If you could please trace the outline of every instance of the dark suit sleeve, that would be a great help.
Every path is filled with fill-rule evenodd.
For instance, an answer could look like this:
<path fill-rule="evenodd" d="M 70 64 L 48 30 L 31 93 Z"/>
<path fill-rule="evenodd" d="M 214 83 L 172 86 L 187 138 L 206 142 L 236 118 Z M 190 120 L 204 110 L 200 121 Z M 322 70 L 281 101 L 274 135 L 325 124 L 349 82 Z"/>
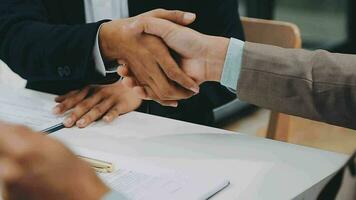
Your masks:
<path fill-rule="evenodd" d="M 86 24 L 80 25 L 57 25 L 49 24 L 47 17 L 46 10 L 43 6 L 41 0 L 1 0 L 0 5 L 0 59 L 7 63 L 12 70 L 28 81 L 56 81 L 69 80 L 94 79 L 98 77 L 95 70 L 92 56 L 92 52 L 98 28 L 101 23 Z"/>

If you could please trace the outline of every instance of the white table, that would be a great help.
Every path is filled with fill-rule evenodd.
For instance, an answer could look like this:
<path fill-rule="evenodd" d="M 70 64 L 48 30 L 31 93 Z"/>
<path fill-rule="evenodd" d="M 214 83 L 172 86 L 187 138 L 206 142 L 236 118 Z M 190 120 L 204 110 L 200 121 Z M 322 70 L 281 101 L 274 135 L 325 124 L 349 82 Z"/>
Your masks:
<path fill-rule="evenodd" d="M 231 185 L 213 198 L 217 200 L 242 199 L 271 199 L 276 200 L 281 199 L 314 199 L 325 184 L 347 159 L 345 155 L 279 142 L 197 125 L 134 112 L 121 117 L 110 125 L 100 122 L 85 130 L 73 129 L 67 129 L 59 132 L 54 135 L 70 146 L 77 146 L 101 151 L 123 156 L 127 156 L 149 162 L 153 162 L 161 166 L 184 172 L 205 172 L 213 175 L 230 177 Z M 36 96 L 40 95 L 42 99 L 54 99 L 52 96 L 26 91 Z"/>
<path fill-rule="evenodd" d="M 181 171 L 194 172 L 206 171 L 207 173 L 229 177 L 231 181 L 231 186 L 212 198 L 225 200 L 232 199 L 312 199 L 316 197 L 320 190 L 330 178 L 343 164 L 347 160 L 347 156 L 330 152 L 254 137 L 187 123 L 134 112 L 122 117 L 109 126 L 103 123 L 99 123 L 87 130 L 81 130 L 75 134 L 69 133 L 73 130 L 64 130 L 56 135 L 67 144 L 116 154 L 122 156 L 127 156 L 149 161 L 167 167 Z"/>

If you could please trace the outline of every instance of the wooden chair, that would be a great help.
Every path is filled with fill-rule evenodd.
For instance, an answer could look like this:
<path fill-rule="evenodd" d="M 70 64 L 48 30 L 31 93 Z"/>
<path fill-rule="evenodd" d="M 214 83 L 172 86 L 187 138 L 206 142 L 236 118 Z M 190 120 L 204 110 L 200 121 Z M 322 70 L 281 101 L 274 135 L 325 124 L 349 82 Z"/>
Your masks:
<path fill-rule="evenodd" d="M 299 29 L 296 25 L 290 23 L 278 21 L 256 19 L 243 17 L 241 18 L 245 33 L 246 41 L 257 43 L 268 44 L 277 46 L 285 48 L 301 48 L 301 37 Z M 288 140 L 290 116 L 283 114 L 275 112 L 271 112 L 270 119 L 267 132 L 267 138 L 277 140 L 284 141 Z"/>

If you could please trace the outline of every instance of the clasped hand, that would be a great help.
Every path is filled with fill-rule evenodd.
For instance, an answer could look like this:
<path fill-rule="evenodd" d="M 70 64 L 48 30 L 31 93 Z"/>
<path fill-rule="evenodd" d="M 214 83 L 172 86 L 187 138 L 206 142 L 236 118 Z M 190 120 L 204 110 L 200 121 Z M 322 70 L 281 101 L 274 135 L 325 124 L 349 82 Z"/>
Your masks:
<path fill-rule="evenodd" d="M 116 61 L 126 65 L 118 69 L 118 74 L 126 78 L 122 82 L 104 86 L 91 86 L 77 91 L 73 91 L 56 99 L 59 104 L 54 109 L 54 114 L 62 114 L 72 109 L 64 123 L 68 127 L 75 125 L 83 129 L 94 121 L 102 117 L 106 122 L 110 122 L 120 115 L 134 110 L 140 106 L 142 99 L 156 101 L 165 106 L 178 106 L 178 100 L 186 99 L 198 93 L 200 84 L 207 81 L 219 81 L 228 45 L 228 39 L 204 35 L 186 27 L 185 26 L 195 21 L 195 14 L 178 11 L 170 11 L 159 9 L 132 18 L 112 21 L 103 24 L 99 33 L 99 43 L 102 56 L 106 61 Z M 176 56 L 173 60 L 172 51 Z"/>
<path fill-rule="evenodd" d="M 158 9 L 143 14 L 135 17 L 122 20 L 116 20 L 102 24 L 99 34 L 99 41 L 101 52 L 105 60 L 123 62 L 129 67 L 130 71 L 136 78 L 136 80 L 140 85 L 151 89 L 151 95 L 155 97 L 161 104 L 169 106 L 177 106 L 176 99 L 187 99 L 199 92 L 199 85 L 190 77 L 185 74 L 171 55 L 169 50 L 160 38 L 145 33 L 140 30 L 149 18 L 159 18 L 169 20 L 179 24 L 186 25 L 191 23 L 195 20 L 195 15 L 191 14 L 186 15 L 179 11 L 169 11 Z"/>
<path fill-rule="evenodd" d="M 132 89 L 140 98 L 148 100 L 154 100 L 166 106 L 168 102 L 172 102 L 183 99 L 181 95 L 183 91 L 178 89 L 181 93 L 175 93 L 176 90 L 171 90 L 158 82 L 152 81 L 146 81 L 146 78 L 161 76 L 163 71 L 166 77 L 159 77 L 163 80 L 167 80 L 175 86 L 179 85 L 184 88 L 189 88 L 193 91 L 198 92 L 194 88 L 194 83 L 199 85 L 207 81 L 220 81 L 223 67 L 228 46 L 229 40 L 225 38 L 204 35 L 184 26 L 193 22 L 195 19 L 195 14 L 178 11 L 157 10 L 155 15 L 146 15 L 133 23 L 129 27 L 130 31 L 142 36 L 143 37 L 150 37 L 150 42 L 160 44 L 160 46 L 166 45 L 161 52 L 157 58 L 162 59 L 168 59 L 169 63 L 165 62 L 160 62 L 157 67 L 156 71 L 152 71 L 142 74 L 137 66 L 130 63 L 125 67 L 118 68 L 118 74 L 124 77 L 124 84 Z M 168 48 L 179 56 L 174 61 L 172 58 Z M 192 85 L 189 79 L 190 77 L 193 81 Z"/>

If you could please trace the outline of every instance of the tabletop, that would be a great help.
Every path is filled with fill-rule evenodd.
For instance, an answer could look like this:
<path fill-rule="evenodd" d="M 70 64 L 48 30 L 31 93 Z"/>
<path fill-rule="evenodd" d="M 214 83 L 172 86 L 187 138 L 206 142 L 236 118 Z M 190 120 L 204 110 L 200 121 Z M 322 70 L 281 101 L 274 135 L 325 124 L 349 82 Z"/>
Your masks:
<path fill-rule="evenodd" d="M 228 177 L 232 184 L 212 199 L 304 199 L 314 199 L 325 183 L 343 164 L 348 159 L 345 155 L 289 144 L 222 130 L 140 113 L 132 112 L 119 118 L 110 125 L 100 122 L 86 129 L 67 129 L 59 132 L 54 136 L 70 146 L 77 146 L 140 159 L 155 163 L 161 166 L 187 173 L 204 172 L 211 175 Z"/>
<path fill-rule="evenodd" d="M 346 161 L 348 156 L 331 152 L 255 137 L 243 134 L 164 118 L 136 112 L 121 116 L 110 125 L 100 121 L 85 129 L 74 128 L 70 129 L 64 129 L 52 135 L 66 144 L 71 148 L 80 147 L 99 151 L 149 162 L 167 168 L 188 174 L 195 173 L 205 173 L 210 175 L 227 177 L 232 184 L 211 199 L 215 200 L 244 199 L 314 199 L 325 184 Z M 53 102 L 54 96 L 27 90 L 18 91 Z"/>

